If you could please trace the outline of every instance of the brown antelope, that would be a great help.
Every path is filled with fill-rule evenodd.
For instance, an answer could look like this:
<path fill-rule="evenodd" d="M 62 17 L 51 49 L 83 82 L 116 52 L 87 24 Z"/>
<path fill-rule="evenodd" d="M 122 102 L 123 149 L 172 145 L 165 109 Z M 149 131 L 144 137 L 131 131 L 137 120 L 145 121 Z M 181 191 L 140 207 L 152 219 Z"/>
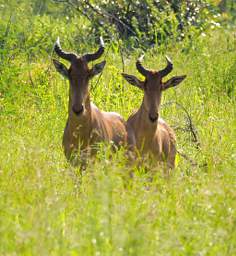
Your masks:
<path fill-rule="evenodd" d="M 165 82 L 162 79 L 172 71 L 173 65 L 170 59 L 166 56 L 167 66 L 163 70 L 157 71 L 147 70 L 141 65 L 142 57 L 136 62 L 136 69 L 145 77 L 144 81 L 139 80 L 138 78 L 132 75 L 122 74 L 125 79 L 131 84 L 143 90 L 144 94 L 142 103 L 139 109 L 128 118 L 127 125 L 133 130 L 136 146 L 138 150 L 141 154 L 151 153 L 158 161 L 166 161 L 169 168 L 174 168 L 175 164 L 176 147 L 175 146 L 175 136 L 174 132 L 163 119 L 159 118 L 161 100 L 162 92 L 171 87 L 176 86 L 185 79 L 186 76 L 175 76 Z"/>
<path fill-rule="evenodd" d="M 70 62 L 70 66 L 69 70 L 65 65 L 54 59 L 53 60 L 56 70 L 69 80 L 70 85 L 69 92 L 68 117 L 63 137 L 63 144 L 65 156 L 69 160 L 73 160 L 73 156 L 75 156 L 79 148 L 81 153 L 90 151 L 92 145 L 98 142 L 104 141 L 111 142 L 118 146 L 127 142 L 127 133 L 125 121 L 120 115 L 114 112 L 104 112 L 99 110 L 90 100 L 89 87 L 88 88 L 89 80 L 102 71 L 106 62 L 104 61 L 95 65 L 91 68 L 87 67 L 89 62 L 97 60 L 104 52 L 104 44 L 102 38 L 100 38 L 100 48 L 94 53 L 78 56 L 74 53 L 69 53 L 62 50 L 58 39 L 56 43 L 54 49 L 58 56 Z"/>

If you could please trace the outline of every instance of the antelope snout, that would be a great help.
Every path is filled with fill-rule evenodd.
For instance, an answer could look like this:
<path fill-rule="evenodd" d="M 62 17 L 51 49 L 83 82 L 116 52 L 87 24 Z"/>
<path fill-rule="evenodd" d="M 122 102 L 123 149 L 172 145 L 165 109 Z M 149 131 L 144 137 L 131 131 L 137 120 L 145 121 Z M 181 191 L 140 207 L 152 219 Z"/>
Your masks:
<path fill-rule="evenodd" d="M 149 113 L 149 118 L 152 123 L 154 123 L 158 120 L 159 114 L 157 113 Z"/>
<path fill-rule="evenodd" d="M 84 108 L 82 104 L 81 106 L 73 106 L 72 109 L 74 113 L 78 116 L 82 114 L 84 112 Z"/>

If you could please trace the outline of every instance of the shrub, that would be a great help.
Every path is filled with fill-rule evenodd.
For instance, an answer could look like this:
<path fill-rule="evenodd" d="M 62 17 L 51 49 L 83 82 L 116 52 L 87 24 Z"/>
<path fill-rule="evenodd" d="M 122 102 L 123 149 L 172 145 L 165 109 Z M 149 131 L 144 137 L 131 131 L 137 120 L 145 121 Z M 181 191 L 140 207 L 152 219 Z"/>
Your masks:
<path fill-rule="evenodd" d="M 216 9 L 205 0 L 191 0 L 187 1 L 175 0 L 170 0 L 166 1 L 162 0 L 146 0 L 142 1 L 136 0 L 117 0 L 111 1 L 105 0 L 95 1 L 83 0 L 79 1 L 75 0 L 65 0 L 63 2 L 69 5 L 70 9 L 83 15 L 91 21 L 91 25 L 94 33 L 100 33 L 103 31 L 110 36 L 115 30 L 122 39 L 128 39 L 136 45 L 137 42 L 146 45 L 151 45 L 157 43 L 161 44 L 167 42 L 170 38 L 180 39 L 184 37 L 189 27 L 193 26 L 201 31 L 212 21 Z M 54 0 L 54 2 L 61 2 L 60 0 Z"/>

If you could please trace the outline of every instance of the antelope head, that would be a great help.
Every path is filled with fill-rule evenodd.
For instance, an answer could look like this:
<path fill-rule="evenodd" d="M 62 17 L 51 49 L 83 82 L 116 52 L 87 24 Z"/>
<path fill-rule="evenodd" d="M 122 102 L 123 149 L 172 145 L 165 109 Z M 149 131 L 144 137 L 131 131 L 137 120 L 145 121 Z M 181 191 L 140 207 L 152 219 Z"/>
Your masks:
<path fill-rule="evenodd" d="M 172 87 L 176 86 L 183 81 L 186 77 L 185 75 L 181 76 L 175 76 L 163 83 L 163 78 L 169 74 L 173 69 L 173 65 L 170 59 L 166 57 L 167 64 L 165 68 L 159 71 L 155 71 L 149 70 L 143 67 L 141 63 L 143 56 L 137 60 L 136 65 L 137 70 L 145 77 L 144 81 L 139 80 L 138 78 L 132 75 L 122 74 L 125 79 L 131 84 L 143 90 L 144 92 L 144 98 L 142 107 L 148 114 L 149 119 L 152 123 L 156 123 L 158 119 L 160 107 L 162 91 Z"/>
<path fill-rule="evenodd" d="M 88 67 L 88 63 L 92 61 L 96 60 L 101 57 L 104 52 L 104 43 L 102 38 L 100 38 L 100 46 L 98 50 L 94 53 L 89 53 L 82 56 L 78 56 L 74 53 L 68 52 L 63 51 L 60 45 L 59 38 L 58 38 L 55 44 L 54 49 L 57 55 L 63 59 L 69 61 L 70 65 L 69 69 L 62 63 L 57 60 L 53 59 L 54 66 L 59 73 L 69 80 L 70 84 L 70 94 L 71 106 L 73 113 L 79 116 L 84 112 L 85 108 L 85 102 L 89 95 L 88 84 L 89 80 L 94 76 L 100 73 L 103 69 L 106 63 L 105 61 L 99 62 L 101 63 L 96 64 L 91 68 Z"/>

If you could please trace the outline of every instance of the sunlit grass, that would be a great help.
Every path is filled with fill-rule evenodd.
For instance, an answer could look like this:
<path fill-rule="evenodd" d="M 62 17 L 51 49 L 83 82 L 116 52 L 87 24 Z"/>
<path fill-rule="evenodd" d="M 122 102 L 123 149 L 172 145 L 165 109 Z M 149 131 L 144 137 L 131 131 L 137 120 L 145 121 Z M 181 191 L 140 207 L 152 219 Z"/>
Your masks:
<path fill-rule="evenodd" d="M 178 165 L 169 178 L 164 177 L 162 170 L 147 161 L 140 166 L 132 166 L 127 163 L 123 149 L 114 154 L 102 145 L 95 158 L 90 159 L 86 171 L 81 175 L 79 169 L 71 166 L 66 162 L 61 145 L 61 139 L 66 120 L 67 110 L 68 82 L 57 74 L 50 61 L 50 57 L 43 57 L 28 63 L 23 52 L 9 67 L 5 65 L 1 74 L 0 119 L 1 123 L 0 134 L 0 255 L 7 255 L 232 255 L 236 254 L 236 220 L 235 215 L 236 181 L 235 177 L 236 159 L 236 120 L 235 95 L 228 94 L 228 80 L 235 86 L 235 58 L 236 54 L 235 39 L 230 32 L 219 30 L 197 39 L 189 46 L 187 40 L 166 50 L 174 62 L 174 74 L 186 74 L 187 78 L 178 88 L 167 91 L 163 98 L 163 103 L 178 102 L 187 109 L 197 130 L 201 147 L 196 149 L 189 133 L 177 131 L 178 148 L 200 165 L 195 167 L 178 155 Z M 97 85 L 97 76 L 92 82 L 91 98 L 103 110 L 117 111 L 127 118 L 134 109 L 139 107 L 142 99 L 142 92 L 123 81 L 121 76 L 122 68 L 121 56 L 110 49 L 106 58 L 107 64 Z M 173 103 L 162 108 L 161 116 L 171 125 L 185 127 L 186 118 L 184 112 Z M 163 67 L 165 63 L 164 55 L 160 54 L 157 47 L 147 52 L 144 61 L 144 65 L 153 69 Z M 138 75 L 135 69 L 135 61 L 140 52 L 135 52 L 125 57 L 125 72 Z M 130 180 L 129 175 L 132 170 L 134 177 Z"/>

